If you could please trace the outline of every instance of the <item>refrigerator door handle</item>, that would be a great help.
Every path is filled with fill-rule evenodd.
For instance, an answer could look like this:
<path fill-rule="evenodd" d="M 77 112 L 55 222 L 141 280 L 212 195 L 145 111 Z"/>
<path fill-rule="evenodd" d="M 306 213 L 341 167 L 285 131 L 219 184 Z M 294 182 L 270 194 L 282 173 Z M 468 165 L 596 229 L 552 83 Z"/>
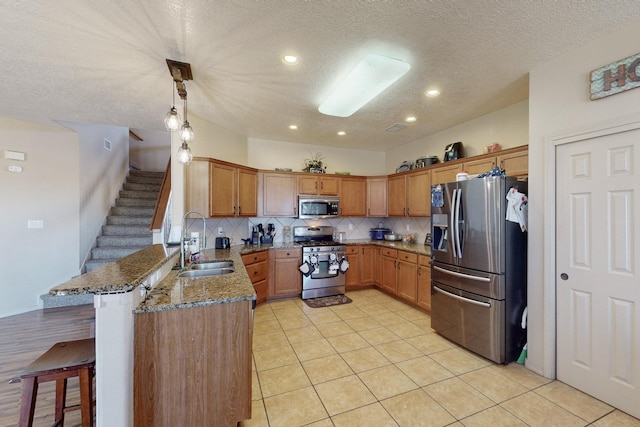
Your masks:
<path fill-rule="evenodd" d="M 462 249 L 460 241 L 460 222 L 459 222 L 461 206 L 461 199 L 462 189 L 457 189 L 457 199 L 455 194 L 453 198 L 456 198 L 455 207 L 455 221 L 454 244 L 457 248 L 457 253 L 459 258 L 462 258 Z"/>
<path fill-rule="evenodd" d="M 490 308 L 491 304 L 489 303 L 478 301 L 464 297 L 456 295 L 447 291 L 443 290 L 436 286 L 433 286 L 433 289 L 438 292 L 455 299 L 465 302 L 477 305 L 484 307 Z"/>
<path fill-rule="evenodd" d="M 492 279 L 485 277 L 480 277 L 462 273 L 456 272 L 441 268 L 437 266 L 433 266 L 433 269 L 444 273 L 463 278 L 478 281 L 485 282 L 489 283 Z"/>
<path fill-rule="evenodd" d="M 452 197 L 452 203 L 450 217 L 450 227 L 449 227 L 451 235 L 451 244 L 453 251 L 453 257 L 456 258 L 458 257 L 457 253 L 456 240 L 455 233 L 456 235 L 455 220 L 456 204 L 456 200 L 457 194 L 459 190 L 458 189 L 454 189 Z"/>

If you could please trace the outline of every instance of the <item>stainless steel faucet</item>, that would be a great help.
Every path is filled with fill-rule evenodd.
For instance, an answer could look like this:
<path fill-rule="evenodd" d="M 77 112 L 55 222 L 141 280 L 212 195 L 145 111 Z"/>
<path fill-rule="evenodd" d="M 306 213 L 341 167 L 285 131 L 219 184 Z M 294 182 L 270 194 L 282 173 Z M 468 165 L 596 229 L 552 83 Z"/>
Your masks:
<path fill-rule="evenodd" d="M 181 223 L 181 230 L 182 234 L 181 243 L 181 268 L 184 269 L 185 265 L 185 243 L 190 240 L 189 234 L 187 233 L 186 226 L 186 222 L 187 216 L 191 214 L 195 214 L 199 215 L 202 220 L 203 224 L 203 230 L 202 235 L 200 240 L 202 249 L 206 248 L 206 223 L 204 215 L 199 212 L 195 211 L 187 211 L 183 216 Z"/>

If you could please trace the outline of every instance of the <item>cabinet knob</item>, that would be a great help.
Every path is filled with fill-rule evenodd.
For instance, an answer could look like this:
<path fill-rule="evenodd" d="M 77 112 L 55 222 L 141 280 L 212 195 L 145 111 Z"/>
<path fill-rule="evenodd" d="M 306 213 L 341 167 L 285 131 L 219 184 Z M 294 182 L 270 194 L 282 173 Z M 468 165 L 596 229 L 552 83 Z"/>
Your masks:
<path fill-rule="evenodd" d="M 290 254 L 291 253 L 287 252 L 287 256 L 290 256 Z"/>

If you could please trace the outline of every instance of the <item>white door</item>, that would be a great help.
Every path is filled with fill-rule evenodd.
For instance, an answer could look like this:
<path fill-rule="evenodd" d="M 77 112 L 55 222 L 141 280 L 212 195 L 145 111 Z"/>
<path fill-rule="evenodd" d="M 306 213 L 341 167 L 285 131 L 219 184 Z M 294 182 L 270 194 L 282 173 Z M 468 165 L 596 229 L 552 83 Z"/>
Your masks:
<path fill-rule="evenodd" d="M 556 157 L 556 178 L 557 216 L 556 220 L 557 276 L 557 378 L 636 417 L 640 417 L 640 276 L 639 272 L 640 228 L 640 129 L 614 133 L 557 146 Z"/>

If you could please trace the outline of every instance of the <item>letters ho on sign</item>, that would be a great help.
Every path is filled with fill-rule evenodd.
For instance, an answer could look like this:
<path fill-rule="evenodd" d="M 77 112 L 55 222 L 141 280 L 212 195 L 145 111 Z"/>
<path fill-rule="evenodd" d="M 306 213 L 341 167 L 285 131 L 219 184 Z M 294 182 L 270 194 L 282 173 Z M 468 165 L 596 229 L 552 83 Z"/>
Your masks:
<path fill-rule="evenodd" d="M 634 55 L 592 71 L 590 79 L 590 88 L 591 100 L 599 99 L 632 89 L 640 86 L 640 53 Z"/>

